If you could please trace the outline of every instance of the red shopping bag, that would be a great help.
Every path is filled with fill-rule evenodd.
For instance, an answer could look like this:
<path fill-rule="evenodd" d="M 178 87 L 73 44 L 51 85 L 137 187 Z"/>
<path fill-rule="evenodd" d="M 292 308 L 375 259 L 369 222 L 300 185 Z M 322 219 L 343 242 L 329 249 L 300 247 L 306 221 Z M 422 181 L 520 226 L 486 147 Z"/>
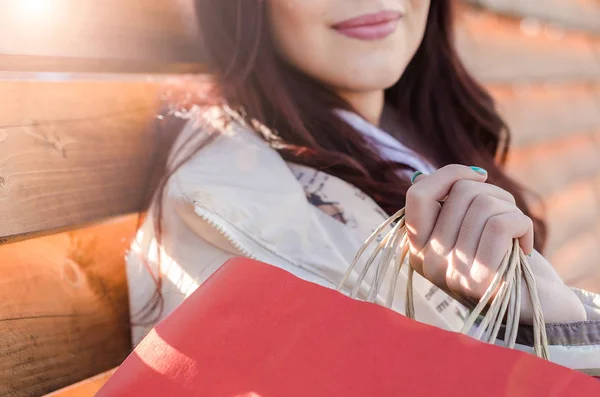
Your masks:
<path fill-rule="evenodd" d="M 131 396 L 275 397 L 362 396 L 487 396 L 491 397 L 550 396 L 600 396 L 600 382 L 580 373 L 541 360 L 531 355 L 478 342 L 470 338 L 416 322 L 383 307 L 353 300 L 335 291 L 302 280 L 280 269 L 247 259 L 240 258 L 229 261 L 168 317 L 139 345 L 97 396 L 104 397 Z"/>

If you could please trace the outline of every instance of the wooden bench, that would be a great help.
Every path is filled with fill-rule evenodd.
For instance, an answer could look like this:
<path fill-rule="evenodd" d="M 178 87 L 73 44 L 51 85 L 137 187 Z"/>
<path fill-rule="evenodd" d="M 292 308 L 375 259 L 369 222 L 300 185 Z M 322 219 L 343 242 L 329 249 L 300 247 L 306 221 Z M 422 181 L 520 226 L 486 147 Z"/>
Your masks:
<path fill-rule="evenodd" d="M 0 304 L 0 396 L 40 396 L 118 366 L 131 350 L 127 288 L 123 264 L 125 254 L 136 230 L 140 212 L 147 207 L 150 192 L 158 177 L 173 134 L 156 116 L 160 113 L 161 88 L 169 74 L 201 71 L 201 51 L 190 11 L 178 7 L 186 2 L 167 0 L 7 0 L 0 15 L 0 201 Z"/>
<path fill-rule="evenodd" d="M 203 72 L 203 56 L 191 10 L 193 0 L 4 0 L 0 22 L 0 397 L 40 396 L 108 371 L 120 364 L 130 351 L 129 315 L 124 257 L 159 175 L 174 131 L 157 120 L 163 83 L 172 74 Z M 538 161 L 550 164 L 556 153 L 545 148 L 557 139 L 577 140 L 567 145 L 571 150 L 563 156 L 597 158 L 600 146 L 595 149 L 587 142 L 600 142 L 600 119 L 591 102 L 600 100 L 600 65 L 587 46 L 600 49 L 592 20 L 587 21 L 586 32 L 567 33 L 564 46 L 550 37 L 522 35 L 517 20 L 478 9 L 464 8 L 459 31 L 459 48 L 469 67 L 493 89 L 525 152 L 540 146 L 533 158 L 515 153 L 519 168 L 535 169 Z M 600 207 L 594 191 L 600 192 L 600 164 L 558 170 L 561 180 L 525 174 L 522 180 L 558 196 L 574 183 L 585 183 L 578 197 L 586 197 L 586 209 Z M 105 374 L 53 395 L 90 397 L 110 374 Z M 577 230 L 599 238 L 598 217 L 578 217 Z M 552 135 L 528 128 L 542 117 Z M 480 4 L 492 4 L 512 15 L 521 8 L 508 9 L 501 0 L 491 0 Z M 581 8 L 570 5 L 569 27 L 575 22 Z M 530 91 L 514 91 L 514 82 L 534 84 Z M 562 105 L 580 108 L 576 115 L 558 111 Z M 566 83 L 555 89 L 543 85 L 547 80 Z M 527 65 L 510 62 L 516 58 L 527 59 Z M 556 244 L 566 244 L 555 235 Z M 600 287 L 600 276 L 593 285 Z"/>

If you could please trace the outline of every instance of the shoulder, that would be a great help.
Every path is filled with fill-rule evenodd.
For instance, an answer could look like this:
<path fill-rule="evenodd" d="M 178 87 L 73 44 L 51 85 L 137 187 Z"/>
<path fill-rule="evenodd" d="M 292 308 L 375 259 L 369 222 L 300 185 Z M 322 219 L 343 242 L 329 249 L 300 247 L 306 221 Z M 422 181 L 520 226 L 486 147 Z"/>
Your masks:
<path fill-rule="evenodd" d="M 259 151 L 264 155 L 268 156 L 272 161 L 281 160 L 278 154 L 242 119 L 232 111 L 218 106 L 210 107 L 196 107 L 181 117 L 186 120 L 181 131 L 174 143 L 169 158 L 169 169 L 182 162 L 186 164 L 204 160 L 214 162 L 230 163 L 228 156 L 232 154 L 246 158 Z"/>
<path fill-rule="evenodd" d="M 169 164 L 175 165 L 179 162 L 183 162 L 172 176 L 172 183 L 177 185 L 182 194 L 190 198 L 196 196 L 198 192 L 211 191 L 222 196 L 238 195 L 245 192 L 263 192 L 264 195 L 285 192 L 301 193 L 301 188 L 285 161 L 263 138 L 232 112 L 220 107 L 196 108 L 173 147 Z"/>
<path fill-rule="evenodd" d="M 174 144 L 168 165 L 178 167 L 168 180 L 166 201 L 175 201 L 181 205 L 200 205 L 225 216 L 233 211 L 267 212 L 275 204 L 306 201 L 304 191 L 288 165 L 281 157 L 267 142 L 245 123 L 221 108 L 196 109 Z"/>

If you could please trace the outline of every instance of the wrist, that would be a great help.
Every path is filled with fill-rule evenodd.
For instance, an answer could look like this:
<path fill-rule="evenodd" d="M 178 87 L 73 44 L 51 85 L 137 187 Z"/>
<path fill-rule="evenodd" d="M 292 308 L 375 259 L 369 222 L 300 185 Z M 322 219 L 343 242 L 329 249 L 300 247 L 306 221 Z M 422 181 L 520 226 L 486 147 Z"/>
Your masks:
<path fill-rule="evenodd" d="M 547 324 L 560 323 L 569 323 L 583 321 L 587 321 L 587 315 L 585 307 L 581 301 L 573 291 L 568 286 L 561 282 L 550 281 L 543 279 L 538 279 L 536 283 L 539 297 L 545 321 Z M 533 314 L 532 307 L 528 292 L 524 289 L 522 292 L 524 298 L 522 302 L 521 319 L 521 323 L 529 325 L 533 324 Z"/>

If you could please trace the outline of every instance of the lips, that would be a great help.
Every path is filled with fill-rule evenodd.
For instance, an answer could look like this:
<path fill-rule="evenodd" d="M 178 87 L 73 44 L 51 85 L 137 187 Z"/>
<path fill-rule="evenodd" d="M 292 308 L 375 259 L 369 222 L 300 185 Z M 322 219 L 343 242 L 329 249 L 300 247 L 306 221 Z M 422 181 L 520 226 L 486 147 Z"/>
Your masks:
<path fill-rule="evenodd" d="M 351 38 L 362 40 L 378 40 L 386 38 L 395 32 L 398 26 L 400 20 L 403 16 L 402 12 L 392 11 L 383 11 L 377 13 L 364 15 L 335 24 L 331 27 L 339 33 Z"/>

